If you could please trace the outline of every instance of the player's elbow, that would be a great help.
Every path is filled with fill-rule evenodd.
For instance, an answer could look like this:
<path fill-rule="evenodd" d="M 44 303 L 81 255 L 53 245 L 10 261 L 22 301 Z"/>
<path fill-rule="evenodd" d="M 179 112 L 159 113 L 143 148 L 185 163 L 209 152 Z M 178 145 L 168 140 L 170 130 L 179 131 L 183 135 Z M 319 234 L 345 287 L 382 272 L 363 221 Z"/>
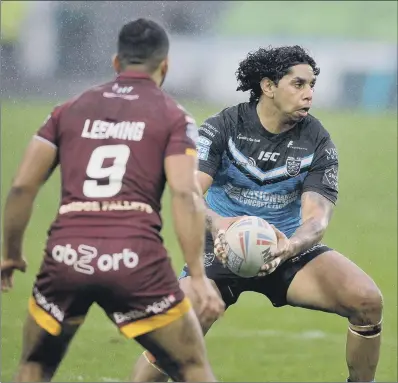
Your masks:
<path fill-rule="evenodd" d="M 328 220 L 325 218 L 323 217 L 319 219 L 315 219 L 314 226 L 314 230 L 318 236 L 320 240 L 321 240 L 326 232 L 328 225 Z"/>
<path fill-rule="evenodd" d="M 35 194 L 38 190 L 42 184 L 41 180 L 36 177 L 19 175 L 18 173 L 13 179 L 10 192 L 16 195 L 28 194 L 31 193 Z"/>
<path fill-rule="evenodd" d="M 197 187 L 193 186 L 181 186 L 179 187 L 171 188 L 171 194 L 173 201 L 177 201 L 187 207 L 191 211 L 200 211 L 205 209 L 202 196 L 200 191 Z"/>
<path fill-rule="evenodd" d="M 30 185 L 25 183 L 18 182 L 20 183 L 14 182 L 9 192 L 9 196 L 16 197 L 27 196 L 36 194 L 38 188 L 34 185 Z"/>
<path fill-rule="evenodd" d="M 171 191 L 172 197 L 181 199 L 189 201 L 194 200 L 194 199 L 199 197 L 199 194 L 197 189 L 193 187 L 180 187 L 176 188 L 172 188 Z"/>
<path fill-rule="evenodd" d="M 328 225 L 328 220 L 324 217 L 312 217 L 303 222 L 309 225 L 310 225 L 312 233 L 317 239 L 317 240 L 321 240 L 326 232 Z"/>

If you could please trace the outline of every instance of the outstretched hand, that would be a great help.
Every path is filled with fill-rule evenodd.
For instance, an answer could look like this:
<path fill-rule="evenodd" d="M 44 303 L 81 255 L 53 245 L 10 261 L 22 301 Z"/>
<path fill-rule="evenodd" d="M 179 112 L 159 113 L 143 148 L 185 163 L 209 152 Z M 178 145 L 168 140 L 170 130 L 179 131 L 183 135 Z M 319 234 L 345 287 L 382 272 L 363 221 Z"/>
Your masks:
<path fill-rule="evenodd" d="M 21 258 L 22 259 L 16 260 L 10 259 L 2 260 L 0 265 L 1 269 L 1 288 L 2 292 L 7 292 L 13 288 L 13 274 L 15 270 L 25 273 L 27 267 L 27 263 L 25 259 Z"/>

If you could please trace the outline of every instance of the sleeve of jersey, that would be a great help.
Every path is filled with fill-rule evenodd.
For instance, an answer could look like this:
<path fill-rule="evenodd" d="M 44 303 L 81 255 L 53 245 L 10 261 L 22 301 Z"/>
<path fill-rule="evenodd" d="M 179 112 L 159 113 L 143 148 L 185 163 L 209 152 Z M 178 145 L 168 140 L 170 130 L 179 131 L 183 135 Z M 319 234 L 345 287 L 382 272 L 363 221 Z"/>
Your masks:
<path fill-rule="evenodd" d="M 223 146 L 223 121 L 219 115 L 208 119 L 199 127 L 199 136 L 197 144 L 198 157 L 199 161 L 199 170 L 209 175 L 214 178 L 215 174 L 216 174 L 221 163 L 223 153 L 225 149 Z"/>
<path fill-rule="evenodd" d="M 329 136 L 322 145 L 320 145 L 315 153 L 313 162 L 303 184 L 303 192 L 308 191 L 313 191 L 318 193 L 328 199 L 333 203 L 336 204 L 338 195 L 338 154 L 335 146 Z"/>
<path fill-rule="evenodd" d="M 193 118 L 187 115 L 183 115 L 173 124 L 172 129 L 166 149 L 165 153 L 165 157 L 173 155 L 177 155 L 181 154 L 190 155 L 196 156 L 196 143 L 198 135 L 198 128 Z"/>
<path fill-rule="evenodd" d="M 58 109 L 56 108 L 47 118 L 44 123 L 41 127 L 36 133 L 35 138 L 47 143 L 57 148 L 58 148 L 59 142 L 58 138 L 57 115 Z"/>

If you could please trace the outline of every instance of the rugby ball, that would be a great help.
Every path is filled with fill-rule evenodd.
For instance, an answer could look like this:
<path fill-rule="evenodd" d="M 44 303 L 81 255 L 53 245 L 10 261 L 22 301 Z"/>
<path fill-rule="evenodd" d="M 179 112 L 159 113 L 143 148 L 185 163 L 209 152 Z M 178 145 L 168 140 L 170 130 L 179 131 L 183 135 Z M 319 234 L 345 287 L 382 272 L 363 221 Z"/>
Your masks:
<path fill-rule="evenodd" d="M 227 243 L 227 262 L 226 264 L 230 271 L 239 276 L 245 278 L 253 277 L 257 275 L 268 257 L 276 247 L 277 243 L 277 238 L 275 232 L 268 222 L 263 219 L 253 216 L 248 216 L 240 219 L 233 223 L 227 230 L 225 234 L 225 238 Z"/>

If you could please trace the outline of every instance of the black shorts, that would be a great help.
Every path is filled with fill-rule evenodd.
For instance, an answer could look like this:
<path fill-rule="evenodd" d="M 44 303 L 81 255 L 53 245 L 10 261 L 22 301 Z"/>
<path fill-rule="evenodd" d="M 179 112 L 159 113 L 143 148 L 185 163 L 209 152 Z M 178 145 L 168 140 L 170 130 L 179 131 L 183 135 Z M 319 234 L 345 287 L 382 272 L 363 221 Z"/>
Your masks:
<path fill-rule="evenodd" d="M 206 236 L 206 242 L 204 258 L 206 274 L 208 278 L 214 280 L 218 288 L 227 307 L 236 303 L 241 293 L 249 291 L 260 293 L 268 297 L 268 298 L 275 307 L 279 307 L 287 305 L 286 297 L 288 289 L 296 273 L 315 257 L 332 249 L 322 244 L 317 244 L 310 249 L 290 259 L 277 268 L 274 272 L 267 276 L 263 277 L 243 278 L 236 275 L 226 267 L 215 257 L 214 250 L 213 240 L 209 232 Z M 189 275 L 189 270 L 186 264 L 179 277 L 179 280 Z"/>

